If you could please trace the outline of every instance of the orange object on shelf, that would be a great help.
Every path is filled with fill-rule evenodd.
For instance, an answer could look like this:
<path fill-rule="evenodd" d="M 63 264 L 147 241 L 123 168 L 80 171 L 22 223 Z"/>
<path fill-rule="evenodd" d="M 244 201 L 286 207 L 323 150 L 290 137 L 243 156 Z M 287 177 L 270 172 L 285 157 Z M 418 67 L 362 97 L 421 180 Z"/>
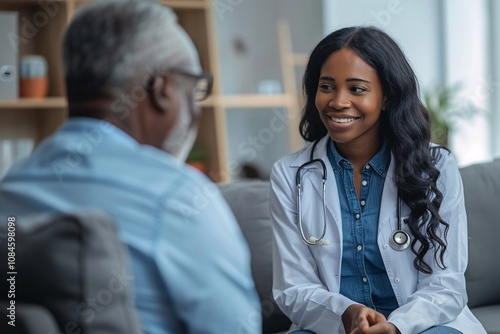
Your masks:
<path fill-rule="evenodd" d="M 200 161 L 188 161 L 187 164 L 193 167 L 203 173 L 206 174 L 207 170 L 207 167 L 205 163 Z"/>
<path fill-rule="evenodd" d="M 48 77 L 36 77 L 20 78 L 20 93 L 21 97 L 30 98 L 43 98 L 47 96 L 48 88 Z"/>

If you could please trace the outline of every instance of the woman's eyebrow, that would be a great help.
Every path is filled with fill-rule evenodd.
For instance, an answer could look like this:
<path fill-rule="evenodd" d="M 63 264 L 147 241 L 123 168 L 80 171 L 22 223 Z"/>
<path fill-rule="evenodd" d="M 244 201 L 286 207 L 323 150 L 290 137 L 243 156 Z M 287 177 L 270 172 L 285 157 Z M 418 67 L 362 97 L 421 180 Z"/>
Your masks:
<path fill-rule="evenodd" d="M 364 79 L 353 77 L 355 78 L 349 78 L 345 81 L 347 82 L 358 81 L 360 82 L 371 83 L 370 81 Z M 329 76 L 324 76 L 320 77 L 320 80 L 329 81 L 335 82 L 336 80 L 333 78 Z"/>
<path fill-rule="evenodd" d="M 346 82 L 357 81 L 368 83 L 370 83 L 370 81 L 364 79 L 358 78 L 348 78 L 346 81 Z"/>
<path fill-rule="evenodd" d="M 333 81 L 334 83 L 335 79 L 334 78 L 327 76 L 324 76 L 320 77 L 320 80 L 331 81 Z"/>

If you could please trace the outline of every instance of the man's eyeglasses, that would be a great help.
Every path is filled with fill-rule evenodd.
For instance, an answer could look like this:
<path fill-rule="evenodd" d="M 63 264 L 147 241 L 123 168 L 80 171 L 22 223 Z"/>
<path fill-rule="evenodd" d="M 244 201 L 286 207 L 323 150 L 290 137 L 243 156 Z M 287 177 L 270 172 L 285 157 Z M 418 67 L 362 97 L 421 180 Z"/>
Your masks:
<path fill-rule="evenodd" d="M 204 72 L 197 74 L 186 69 L 172 67 L 159 71 L 159 73 L 167 75 L 171 74 L 185 76 L 196 81 L 192 91 L 193 93 L 193 99 L 198 102 L 205 100 L 211 93 L 213 81 L 213 78 L 211 74 Z M 152 77 L 150 82 L 149 89 L 151 89 L 154 78 Z"/>

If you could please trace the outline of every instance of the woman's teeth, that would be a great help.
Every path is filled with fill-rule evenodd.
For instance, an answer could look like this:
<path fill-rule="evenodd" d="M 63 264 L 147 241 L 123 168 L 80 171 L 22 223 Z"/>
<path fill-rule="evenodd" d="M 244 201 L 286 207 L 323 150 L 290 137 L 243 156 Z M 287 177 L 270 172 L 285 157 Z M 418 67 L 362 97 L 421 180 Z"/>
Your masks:
<path fill-rule="evenodd" d="M 343 118 L 329 117 L 331 120 L 337 123 L 349 123 L 354 121 L 356 119 L 354 118 Z"/>

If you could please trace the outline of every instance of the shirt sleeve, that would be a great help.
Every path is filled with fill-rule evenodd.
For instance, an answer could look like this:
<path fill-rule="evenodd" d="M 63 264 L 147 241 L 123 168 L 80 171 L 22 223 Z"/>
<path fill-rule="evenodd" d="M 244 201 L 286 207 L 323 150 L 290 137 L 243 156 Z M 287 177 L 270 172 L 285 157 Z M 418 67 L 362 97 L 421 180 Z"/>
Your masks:
<path fill-rule="evenodd" d="M 433 269 L 433 274 L 418 273 L 417 289 L 407 300 L 405 304 L 400 307 L 389 316 L 388 320 L 396 325 L 403 334 L 420 332 L 433 326 L 442 325 L 456 318 L 462 311 L 467 303 L 466 283 L 464 274 L 466 269 L 468 256 L 467 239 L 467 221 L 464 200 L 462 180 L 457 166 L 452 156 L 447 152 L 443 152 L 438 165 L 441 174 L 438 180 L 438 187 L 443 195 L 443 200 L 439 211 L 441 218 L 449 224 L 449 229 L 447 235 L 447 247 L 444 259 L 445 269 L 438 268 L 434 260 L 434 252 L 431 248 L 425 256 L 425 260 Z M 439 230 L 443 233 L 443 227 Z"/>
<path fill-rule="evenodd" d="M 186 333 L 248 333 L 252 334 L 261 333 L 261 311 L 259 301 L 251 275 L 249 251 L 245 240 L 234 217 L 215 184 L 206 181 L 202 183 L 187 180 L 172 190 L 161 205 L 160 226 L 156 241 L 156 258 L 158 269 L 165 285 L 173 310 L 180 322 L 185 323 Z"/>
<path fill-rule="evenodd" d="M 316 263 L 309 246 L 303 242 L 296 220 L 296 196 L 295 183 L 290 176 L 290 172 L 284 170 L 289 168 L 280 161 L 273 166 L 271 176 L 270 209 L 274 235 L 273 252 L 273 294 L 278 306 L 291 320 L 298 327 L 318 333 L 336 333 L 343 332 L 344 328 L 341 320 L 341 316 L 347 308 L 355 302 L 338 293 L 329 292 L 319 277 Z"/>

